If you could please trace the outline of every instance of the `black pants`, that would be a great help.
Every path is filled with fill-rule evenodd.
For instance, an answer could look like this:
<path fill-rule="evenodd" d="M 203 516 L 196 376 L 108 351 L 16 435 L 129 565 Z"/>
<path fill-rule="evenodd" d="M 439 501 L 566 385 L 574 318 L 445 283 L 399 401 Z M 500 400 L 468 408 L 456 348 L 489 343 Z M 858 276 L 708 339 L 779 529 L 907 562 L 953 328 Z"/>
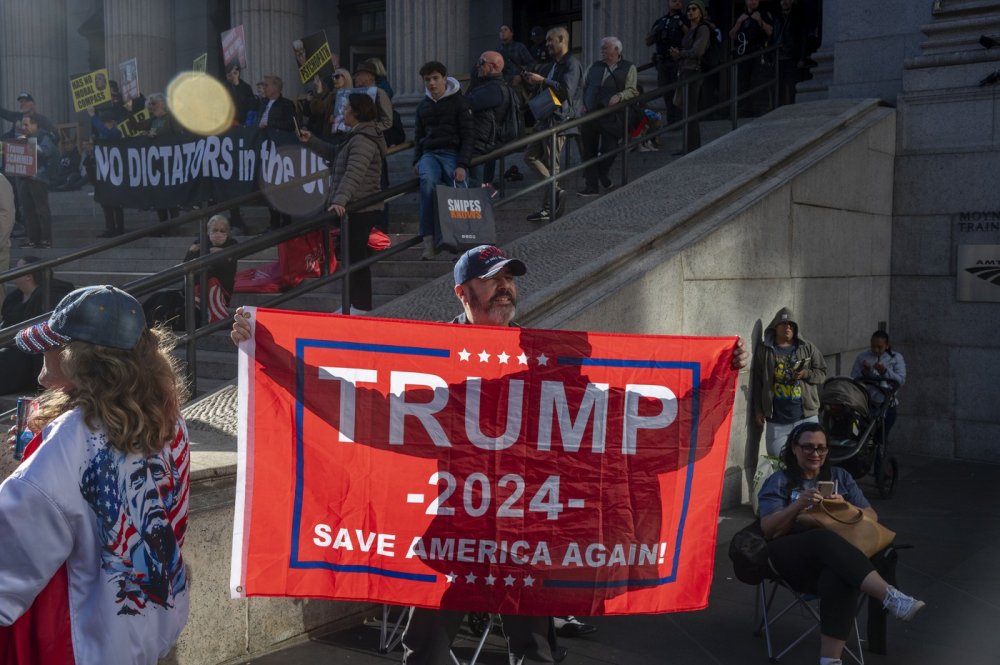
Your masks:
<path fill-rule="evenodd" d="M 110 206 L 101 204 L 105 220 L 106 232 L 118 234 L 124 233 L 124 212 L 122 207 Z"/>
<path fill-rule="evenodd" d="M 403 660 L 404 665 L 445 665 L 451 662 L 449 651 L 466 612 L 461 611 L 414 608 L 403 636 L 404 653 Z M 508 650 L 516 659 L 523 658 L 525 665 L 545 665 L 554 663 L 548 641 L 549 617 L 503 615 L 504 631 L 508 640 Z"/>
<path fill-rule="evenodd" d="M 372 229 L 382 218 L 382 211 L 354 212 L 348 216 L 349 222 L 348 255 L 352 264 L 368 257 L 370 252 L 368 245 L 368 238 Z M 357 309 L 367 311 L 373 308 L 371 268 L 365 268 L 358 271 L 352 272 L 350 278 L 350 304 Z M 343 259 L 343 248 L 341 251 Z"/>
<path fill-rule="evenodd" d="M 33 243 L 52 243 L 51 222 L 51 214 L 48 199 L 48 184 L 29 178 L 21 178 L 20 183 L 20 190 L 23 219 L 29 241 Z"/>
<path fill-rule="evenodd" d="M 581 127 L 581 138 L 584 161 L 589 160 L 601 154 L 606 153 L 618 147 L 620 140 L 620 128 L 616 131 L 611 129 L 611 122 L 622 122 L 620 115 L 613 115 L 608 118 L 586 124 Z M 585 180 L 587 189 L 597 189 L 599 179 L 604 184 L 610 182 L 610 171 L 617 155 L 613 154 L 584 169 Z"/>
<path fill-rule="evenodd" d="M 679 67 L 678 62 L 671 59 L 667 56 L 663 56 L 669 59 L 660 62 L 657 67 L 657 86 L 661 87 L 677 81 L 679 74 Z M 681 116 L 681 109 L 673 104 L 674 91 L 672 90 L 666 93 L 663 98 L 667 111 L 667 121 L 670 123 L 678 121 Z"/>
<path fill-rule="evenodd" d="M 740 95 L 765 82 L 773 69 L 773 64 L 770 64 L 759 55 L 738 64 L 738 88 Z M 765 89 L 743 99 L 739 103 L 739 107 L 742 111 L 741 115 L 756 116 L 765 113 L 769 106 L 769 90 Z"/>
<path fill-rule="evenodd" d="M 873 564 L 862 552 L 835 533 L 822 529 L 814 529 L 777 538 L 769 543 L 769 558 L 776 571 L 797 591 L 819 595 L 820 600 L 821 633 L 835 639 L 846 640 L 850 633 L 856 611 L 860 586 L 865 577 L 874 570 Z"/>
<path fill-rule="evenodd" d="M 684 70 L 681 74 L 681 81 L 688 80 L 681 92 L 686 90 L 688 101 L 688 115 L 695 115 L 700 109 L 700 101 L 702 85 L 702 80 L 692 78 L 699 76 L 701 72 L 694 70 Z M 685 128 L 687 143 L 687 153 L 700 147 L 701 143 L 700 136 L 700 124 L 698 120 L 686 123 Z"/>

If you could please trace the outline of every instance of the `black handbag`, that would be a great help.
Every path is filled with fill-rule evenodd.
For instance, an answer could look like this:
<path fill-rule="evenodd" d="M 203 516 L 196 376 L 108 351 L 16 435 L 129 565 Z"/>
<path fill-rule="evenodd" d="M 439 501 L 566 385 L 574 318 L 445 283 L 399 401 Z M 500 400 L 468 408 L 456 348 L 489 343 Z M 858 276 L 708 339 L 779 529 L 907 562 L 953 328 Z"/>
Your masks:
<path fill-rule="evenodd" d="M 741 581 L 747 584 L 755 585 L 774 575 L 768 560 L 768 543 L 761 528 L 759 520 L 753 522 L 736 533 L 730 542 L 728 555 L 733 564 L 735 576 Z"/>

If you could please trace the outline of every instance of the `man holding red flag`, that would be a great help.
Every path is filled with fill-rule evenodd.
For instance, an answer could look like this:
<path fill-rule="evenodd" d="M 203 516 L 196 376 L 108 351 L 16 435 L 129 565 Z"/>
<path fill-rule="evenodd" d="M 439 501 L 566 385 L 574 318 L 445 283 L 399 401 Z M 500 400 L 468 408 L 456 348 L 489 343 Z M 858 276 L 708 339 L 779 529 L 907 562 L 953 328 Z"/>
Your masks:
<path fill-rule="evenodd" d="M 526 266 L 521 260 L 509 258 L 499 247 L 484 245 L 470 250 L 459 259 L 454 269 L 455 285 L 454 290 L 465 311 L 451 322 L 502 327 L 515 326 L 517 294 L 516 277 L 526 274 Z M 404 638 L 404 663 L 411 665 L 435 664 L 449 662 L 451 644 L 465 614 L 464 609 L 444 610 L 419 608 L 413 609 Z M 504 626 L 511 654 L 525 664 L 553 663 L 565 654 L 554 651 L 549 642 L 550 618 L 543 616 L 504 615 Z M 251 328 L 243 311 L 239 309 L 231 334 L 235 344 L 251 339 Z M 731 365 L 735 370 L 745 367 L 749 358 L 740 340 L 733 350 Z"/>

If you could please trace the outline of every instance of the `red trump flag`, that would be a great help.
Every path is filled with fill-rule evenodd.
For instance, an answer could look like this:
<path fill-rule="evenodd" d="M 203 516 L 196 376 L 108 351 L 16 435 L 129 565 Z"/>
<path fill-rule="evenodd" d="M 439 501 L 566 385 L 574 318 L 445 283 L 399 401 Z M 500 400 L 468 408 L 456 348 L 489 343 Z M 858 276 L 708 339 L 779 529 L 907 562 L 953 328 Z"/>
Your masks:
<path fill-rule="evenodd" d="M 695 610 L 706 606 L 712 575 L 720 498 L 737 375 L 730 364 L 736 338 L 670 337 L 488 327 L 363 318 L 250 308 L 253 338 L 241 345 L 239 462 L 231 579 L 232 595 L 314 597 L 529 615 L 605 615 Z"/>

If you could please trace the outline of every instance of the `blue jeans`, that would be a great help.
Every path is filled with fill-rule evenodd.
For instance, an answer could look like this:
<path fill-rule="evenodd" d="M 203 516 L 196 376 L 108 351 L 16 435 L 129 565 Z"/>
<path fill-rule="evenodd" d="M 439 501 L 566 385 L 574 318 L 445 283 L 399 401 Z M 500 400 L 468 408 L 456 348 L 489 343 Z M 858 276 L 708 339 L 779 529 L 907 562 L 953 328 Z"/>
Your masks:
<path fill-rule="evenodd" d="M 442 150 L 424 152 L 417 163 L 417 168 L 420 186 L 419 234 L 424 237 L 431 235 L 435 236 L 435 245 L 440 239 L 440 234 L 435 227 L 435 187 L 439 184 L 451 185 L 453 181 L 453 174 L 457 164 L 457 153 Z"/>

